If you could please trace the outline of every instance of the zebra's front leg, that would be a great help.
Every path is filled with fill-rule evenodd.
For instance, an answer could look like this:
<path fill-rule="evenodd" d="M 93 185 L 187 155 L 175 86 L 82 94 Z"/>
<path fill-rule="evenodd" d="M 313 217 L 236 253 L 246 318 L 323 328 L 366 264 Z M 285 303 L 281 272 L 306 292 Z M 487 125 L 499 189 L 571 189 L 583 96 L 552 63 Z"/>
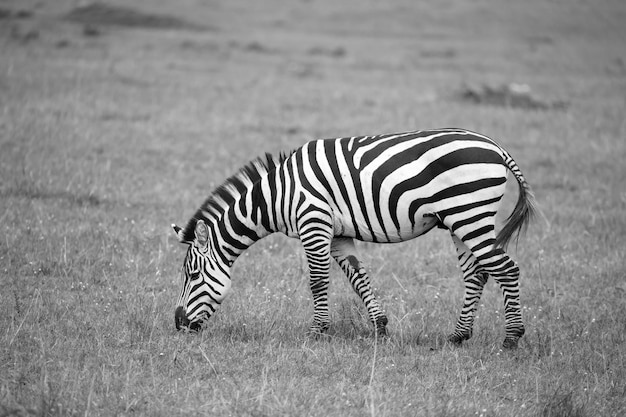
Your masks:
<path fill-rule="evenodd" d="M 312 293 L 314 309 L 313 323 L 310 328 L 309 332 L 313 335 L 317 335 L 325 333 L 328 330 L 330 323 L 328 301 L 328 297 L 329 279 L 328 275 L 324 276 L 311 274 L 310 281 L 310 288 Z"/>
<path fill-rule="evenodd" d="M 365 269 L 357 257 L 357 251 L 352 238 L 333 238 L 331 245 L 331 255 L 340 266 L 348 278 L 353 289 L 359 296 L 367 308 L 368 315 L 375 328 L 377 335 L 382 336 L 387 336 L 386 326 L 388 322 L 387 318 L 381 308 L 372 290 L 369 278 Z"/>
<path fill-rule="evenodd" d="M 317 335 L 324 333 L 328 330 L 330 324 L 328 300 L 328 296 L 330 263 L 330 245 L 332 237 L 332 230 L 328 226 L 331 224 L 323 221 L 323 219 L 316 219 L 316 221 L 306 223 L 307 229 L 300 236 L 308 262 L 310 278 L 309 282 L 313 300 L 314 310 L 313 323 L 310 328 L 310 334 Z"/>

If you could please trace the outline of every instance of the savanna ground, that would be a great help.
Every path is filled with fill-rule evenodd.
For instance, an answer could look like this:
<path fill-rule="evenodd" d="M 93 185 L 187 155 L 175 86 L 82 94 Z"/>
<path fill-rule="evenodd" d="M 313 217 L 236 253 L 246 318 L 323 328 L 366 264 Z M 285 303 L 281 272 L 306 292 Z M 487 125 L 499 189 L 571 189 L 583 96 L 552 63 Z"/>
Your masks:
<path fill-rule="evenodd" d="M 460 416 L 617 416 L 626 413 L 626 183 L 626 3 L 620 0 L 499 2 L 494 0 L 429 2 L 229 1 L 39 2 L 2 0 L 0 12 L 0 415 Z M 309 139 L 451 126 L 472 129 L 495 137 L 513 154 L 533 187 L 546 219 L 538 219 L 512 253 L 522 269 L 523 302 L 527 333 L 514 353 L 500 350 L 504 334 L 502 296 L 493 281 L 487 285 L 472 339 L 458 349 L 442 344 L 461 307 L 462 287 L 452 243 L 441 229 L 404 245 L 359 245 L 390 320 L 390 339 L 377 343 L 362 306 L 337 268 L 332 271 L 332 326 L 329 337 L 319 341 L 305 337 L 312 315 L 305 261 L 298 242 L 276 235 L 256 244 L 234 265 L 232 294 L 201 335 L 175 332 L 173 314 L 184 250 L 168 226 L 172 221 L 183 225 L 215 186 L 258 153 L 292 149 Z M 461 100 L 465 92 L 514 83 L 528 84 L 535 107 L 517 106 L 509 100 L 487 104 Z"/>

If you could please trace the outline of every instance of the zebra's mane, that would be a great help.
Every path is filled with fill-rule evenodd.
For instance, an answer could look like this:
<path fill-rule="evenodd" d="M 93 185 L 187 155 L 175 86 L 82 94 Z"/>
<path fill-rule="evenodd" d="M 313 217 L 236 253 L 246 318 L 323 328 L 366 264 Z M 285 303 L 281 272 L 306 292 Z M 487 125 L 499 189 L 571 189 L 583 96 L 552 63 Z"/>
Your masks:
<path fill-rule="evenodd" d="M 196 224 L 200 219 L 208 223 L 212 221 L 207 216 L 210 212 L 212 218 L 220 218 L 225 211 L 225 207 L 232 205 L 241 194 L 250 188 L 250 186 L 261 180 L 261 178 L 274 170 L 286 160 L 293 152 L 286 153 L 281 151 L 277 156 L 267 153 L 252 160 L 243 166 L 233 175 L 227 179 L 210 194 L 187 224 L 183 230 L 183 240 L 189 242 L 193 241 Z"/>

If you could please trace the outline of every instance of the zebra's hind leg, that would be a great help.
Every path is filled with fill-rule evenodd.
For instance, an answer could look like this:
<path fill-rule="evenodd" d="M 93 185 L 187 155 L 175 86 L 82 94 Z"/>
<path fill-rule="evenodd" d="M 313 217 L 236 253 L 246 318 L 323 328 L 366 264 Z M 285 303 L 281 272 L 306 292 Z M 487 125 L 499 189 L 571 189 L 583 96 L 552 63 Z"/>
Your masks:
<path fill-rule="evenodd" d="M 480 265 L 480 269 L 484 271 L 492 277 L 499 285 L 502 291 L 504 299 L 505 315 L 505 338 L 503 344 L 504 349 L 513 349 L 517 348 L 519 339 L 524 335 L 525 331 L 522 317 L 520 300 L 519 279 L 520 272 L 516 263 L 503 250 L 492 245 L 487 245 L 480 255 L 476 255 L 478 251 L 474 248 L 473 252 Z"/>
<path fill-rule="evenodd" d="M 368 314 L 378 336 L 387 336 L 387 331 L 386 327 L 388 320 L 381 308 L 378 301 L 373 293 L 369 278 L 365 269 L 357 257 L 358 254 L 352 238 L 339 238 L 335 237 L 331 244 L 331 255 L 339 265 L 347 277 L 353 289 L 359 296 L 367 308 Z"/>
<path fill-rule="evenodd" d="M 519 269 L 516 264 L 502 249 L 495 246 L 496 239 L 495 228 L 495 214 L 497 210 L 497 204 L 490 206 L 483 206 L 483 212 L 474 212 L 472 217 L 467 218 L 462 214 L 444 218 L 443 223 L 453 234 L 453 239 L 457 248 L 461 247 L 461 252 L 465 253 L 469 250 L 472 256 L 466 255 L 471 261 L 466 268 L 471 273 L 474 264 L 475 276 L 489 275 L 498 283 L 504 295 L 505 315 L 505 339 L 502 347 L 509 349 L 516 348 L 520 337 L 524 334 L 524 328 L 521 311 L 519 292 Z M 484 285 L 486 278 L 479 278 L 472 281 L 466 279 L 466 298 L 465 303 L 458 326 L 462 331 L 473 319 L 473 311 L 478 300 L 477 296 Z M 460 332 L 459 336 L 470 336 L 471 332 Z M 455 337 L 452 341 L 460 340 Z M 465 258 L 460 256 L 461 262 Z M 468 318 L 464 323 L 464 316 Z"/>
<path fill-rule="evenodd" d="M 499 285 L 502 291 L 504 297 L 505 317 L 505 339 L 502 346 L 507 349 L 513 349 L 517 348 L 519 339 L 524 335 L 525 331 L 522 317 L 520 300 L 519 279 L 520 272 L 516 263 L 501 249 L 491 249 L 493 250 L 477 258 L 483 267 L 495 280 Z"/>
<path fill-rule="evenodd" d="M 458 320 L 456 324 L 454 332 L 448 336 L 448 341 L 456 345 L 460 345 L 463 341 L 471 338 L 476 309 L 482 294 L 484 286 L 488 279 L 488 275 L 480 270 L 478 262 L 476 258 L 465 244 L 456 235 L 451 234 L 454 244 L 455 244 L 460 267 L 462 271 L 465 289 L 463 306 Z"/>

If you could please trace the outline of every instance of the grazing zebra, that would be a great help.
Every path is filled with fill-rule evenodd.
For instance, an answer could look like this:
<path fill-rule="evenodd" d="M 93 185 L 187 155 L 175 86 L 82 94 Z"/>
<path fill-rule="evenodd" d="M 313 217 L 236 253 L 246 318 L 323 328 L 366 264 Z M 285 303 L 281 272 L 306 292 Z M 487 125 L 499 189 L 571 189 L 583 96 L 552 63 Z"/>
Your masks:
<path fill-rule="evenodd" d="M 183 284 L 175 313 L 176 328 L 199 329 L 223 301 L 231 287 L 230 268 L 239 255 L 259 239 L 277 231 L 300 239 L 308 262 L 314 309 L 312 333 L 325 332 L 329 326 L 328 293 L 331 258 L 337 262 L 366 306 L 369 317 L 379 335 L 386 335 L 387 319 L 373 293 L 369 277 L 359 259 L 354 240 L 384 243 L 405 241 L 421 235 L 436 227 L 449 230 L 456 248 L 465 284 L 464 303 L 454 331 L 447 339 L 456 345 L 471 337 L 475 310 L 488 276 L 492 276 L 500 286 L 504 295 L 506 331 L 503 347 L 514 348 L 524 333 L 519 297 L 519 268 L 504 250 L 511 238 L 524 230 L 535 211 L 533 195 L 519 168 L 508 152 L 488 137 L 462 129 L 441 129 L 425 131 L 311 141 L 291 153 L 273 157 L 267 154 L 248 163 L 212 193 L 183 229 L 172 225 L 180 241 L 189 245 L 182 269 Z M 496 235 L 495 216 L 504 193 L 509 170 L 520 185 L 517 203 L 502 230 Z"/>

